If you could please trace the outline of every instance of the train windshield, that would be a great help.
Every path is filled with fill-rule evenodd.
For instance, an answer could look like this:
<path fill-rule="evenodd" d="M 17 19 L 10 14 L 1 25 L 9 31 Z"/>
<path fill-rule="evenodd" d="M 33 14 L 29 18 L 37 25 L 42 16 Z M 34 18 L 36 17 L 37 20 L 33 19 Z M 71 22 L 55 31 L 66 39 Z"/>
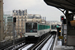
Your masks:
<path fill-rule="evenodd" d="M 56 25 L 51 25 L 51 29 L 56 29 Z"/>
<path fill-rule="evenodd" d="M 37 23 L 26 23 L 26 32 L 37 32 Z"/>

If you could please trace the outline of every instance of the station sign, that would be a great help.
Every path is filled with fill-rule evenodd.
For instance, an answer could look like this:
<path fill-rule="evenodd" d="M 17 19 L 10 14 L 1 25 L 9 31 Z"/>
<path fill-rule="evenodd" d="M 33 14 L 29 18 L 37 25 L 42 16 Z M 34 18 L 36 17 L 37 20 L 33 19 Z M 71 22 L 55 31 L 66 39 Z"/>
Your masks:
<path fill-rule="evenodd" d="M 63 36 L 59 36 L 59 39 L 63 39 Z"/>

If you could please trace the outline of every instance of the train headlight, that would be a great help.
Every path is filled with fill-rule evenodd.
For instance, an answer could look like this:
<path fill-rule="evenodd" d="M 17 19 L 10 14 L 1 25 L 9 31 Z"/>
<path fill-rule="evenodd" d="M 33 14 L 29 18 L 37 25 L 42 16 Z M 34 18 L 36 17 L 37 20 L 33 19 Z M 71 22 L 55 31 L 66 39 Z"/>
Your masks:
<path fill-rule="evenodd" d="M 61 31 L 62 30 L 58 31 L 61 32 Z"/>

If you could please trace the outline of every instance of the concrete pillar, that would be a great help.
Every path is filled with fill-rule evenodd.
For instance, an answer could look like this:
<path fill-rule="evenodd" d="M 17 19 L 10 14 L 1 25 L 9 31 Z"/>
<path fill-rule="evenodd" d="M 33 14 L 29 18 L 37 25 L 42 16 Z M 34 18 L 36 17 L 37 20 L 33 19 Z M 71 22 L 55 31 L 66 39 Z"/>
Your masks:
<path fill-rule="evenodd" d="M 0 43 L 2 41 L 4 36 L 3 33 L 3 0 L 0 0 Z"/>

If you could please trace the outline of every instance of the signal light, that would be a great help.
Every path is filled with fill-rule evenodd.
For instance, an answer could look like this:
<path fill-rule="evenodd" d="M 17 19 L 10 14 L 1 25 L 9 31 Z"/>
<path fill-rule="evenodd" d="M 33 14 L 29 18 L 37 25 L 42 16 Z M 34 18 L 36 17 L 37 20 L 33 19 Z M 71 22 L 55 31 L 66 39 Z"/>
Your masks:
<path fill-rule="evenodd" d="M 62 19 L 63 21 L 63 18 Z"/>
<path fill-rule="evenodd" d="M 64 16 L 61 16 L 61 21 L 64 20 Z"/>
<path fill-rule="evenodd" d="M 14 17 L 13 20 L 13 22 L 16 22 L 16 17 Z"/>

